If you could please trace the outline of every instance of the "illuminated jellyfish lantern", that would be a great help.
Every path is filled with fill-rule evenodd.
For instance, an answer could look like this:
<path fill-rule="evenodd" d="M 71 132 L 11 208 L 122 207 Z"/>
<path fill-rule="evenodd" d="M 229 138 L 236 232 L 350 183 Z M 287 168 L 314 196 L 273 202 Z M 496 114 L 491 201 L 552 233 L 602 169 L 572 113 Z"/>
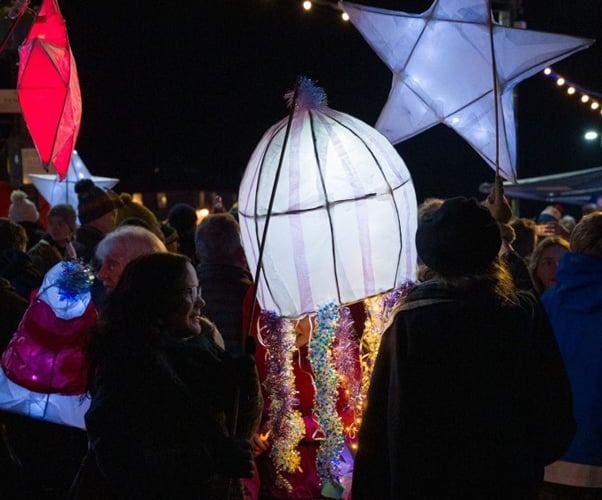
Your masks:
<path fill-rule="evenodd" d="M 287 93 L 291 115 L 271 127 L 264 135 L 250 158 L 239 189 L 239 216 L 244 249 L 252 272 L 261 266 L 257 286 L 257 298 L 262 308 L 284 317 L 294 318 L 313 311 L 328 303 L 345 304 L 394 289 L 414 278 L 416 262 L 414 239 L 417 215 L 415 192 L 410 174 L 404 162 L 387 139 L 372 127 L 349 115 L 327 107 L 324 91 L 307 79 L 300 79 L 296 92 Z M 265 243 L 260 253 L 266 222 Z"/>

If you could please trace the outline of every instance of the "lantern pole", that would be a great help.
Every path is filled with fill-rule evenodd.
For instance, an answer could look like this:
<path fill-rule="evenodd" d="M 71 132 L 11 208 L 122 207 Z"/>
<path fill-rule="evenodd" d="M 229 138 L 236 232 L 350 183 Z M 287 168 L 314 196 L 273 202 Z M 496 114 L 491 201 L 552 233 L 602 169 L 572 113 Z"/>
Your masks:
<path fill-rule="evenodd" d="M 499 88 L 497 74 L 497 66 L 495 53 L 494 34 L 494 20 L 493 11 L 491 5 L 491 0 L 488 0 L 487 4 L 489 9 L 489 33 L 492 68 L 493 87 L 494 97 L 495 127 L 496 140 L 495 167 L 495 178 L 493 194 L 494 195 L 493 202 L 498 207 L 504 207 L 504 210 L 495 211 L 500 214 L 498 216 L 507 220 L 500 220 L 500 222 L 507 222 L 510 218 L 512 214 L 509 206 L 504 206 L 504 194 L 503 181 L 500 175 L 500 136 L 499 107 L 498 94 Z"/>
<path fill-rule="evenodd" d="M 243 340 L 243 351 L 244 351 L 246 340 L 251 333 L 256 306 L 257 287 L 261 270 L 263 255 L 267 237 L 267 233 L 280 175 L 284 158 L 285 151 L 289 140 L 291 128 L 296 106 L 301 79 L 301 77 L 298 77 L 295 84 L 284 139 L 281 152 L 274 179 L 273 185 L 267 210 L 265 223 L 259 248 L 258 260 L 254 278 L 254 286 L 251 310 L 249 320 L 247 327 L 247 333 Z"/>
<path fill-rule="evenodd" d="M 495 121 L 496 143 L 496 168 L 495 172 L 496 178 L 500 176 L 499 167 L 500 160 L 499 156 L 500 152 L 499 125 L 499 114 L 498 91 L 497 68 L 495 53 L 493 27 L 494 24 L 493 11 L 491 7 L 491 1 L 489 0 L 488 5 L 490 15 L 489 22 L 489 33 L 492 67 L 493 85 L 494 99 Z"/>

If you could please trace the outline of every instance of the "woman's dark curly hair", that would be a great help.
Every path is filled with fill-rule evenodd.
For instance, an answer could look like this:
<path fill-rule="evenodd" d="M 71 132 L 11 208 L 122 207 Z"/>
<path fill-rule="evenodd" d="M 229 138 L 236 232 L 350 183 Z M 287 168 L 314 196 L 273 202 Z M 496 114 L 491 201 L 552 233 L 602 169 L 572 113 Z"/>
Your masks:
<path fill-rule="evenodd" d="M 169 335 L 168 326 L 171 315 L 183 304 L 186 284 L 188 258 L 182 255 L 173 253 L 157 253 L 139 257 L 128 263 L 117 285 L 109 297 L 107 306 L 92 331 L 88 351 L 88 356 L 90 364 L 89 385 L 93 382 L 97 369 L 117 356 L 137 352 L 143 349 L 155 350 L 160 344 L 162 338 Z"/>

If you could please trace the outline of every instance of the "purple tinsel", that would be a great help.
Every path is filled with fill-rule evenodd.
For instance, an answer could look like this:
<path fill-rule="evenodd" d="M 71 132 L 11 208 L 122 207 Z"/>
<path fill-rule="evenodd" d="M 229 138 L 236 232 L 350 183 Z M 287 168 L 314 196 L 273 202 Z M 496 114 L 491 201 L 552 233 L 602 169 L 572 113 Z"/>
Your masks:
<path fill-rule="evenodd" d="M 295 347 L 295 341 L 296 337 L 289 322 L 270 311 L 262 311 L 261 316 L 261 341 L 267 351 L 266 360 L 266 372 L 265 386 L 269 395 L 269 402 L 267 428 L 271 431 L 272 448 L 270 454 L 278 473 L 277 483 L 287 489 L 291 488 L 290 484 L 281 476 L 280 472 L 295 472 L 299 470 L 300 457 L 296 448 L 305 431 L 303 421 L 297 409 L 298 401 L 292 364 L 292 353 Z"/>

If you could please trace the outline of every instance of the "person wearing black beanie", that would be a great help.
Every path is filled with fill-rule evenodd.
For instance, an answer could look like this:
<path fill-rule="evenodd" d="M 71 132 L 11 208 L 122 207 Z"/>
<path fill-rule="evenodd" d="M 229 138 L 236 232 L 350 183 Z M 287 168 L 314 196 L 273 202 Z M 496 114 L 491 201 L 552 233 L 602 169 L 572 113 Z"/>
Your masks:
<path fill-rule="evenodd" d="M 92 261 L 96 247 L 106 234 L 114 230 L 116 226 L 116 209 L 121 203 L 118 197 L 96 186 L 91 179 L 81 179 L 75 185 L 75 189 L 78 199 L 78 215 L 81 225 L 78 229 L 76 235 L 76 240 L 81 246 L 82 250 L 78 255 L 84 262 L 89 263 Z"/>
<path fill-rule="evenodd" d="M 197 225 L 197 215 L 194 207 L 185 203 L 177 203 L 171 207 L 168 213 L 168 224 L 177 231 L 179 239 L 179 247 L 178 252 L 190 258 L 195 265 L 198 264 L 195 246 L 195 236 Z"/>
<path fill-rule="evenodd" d="M 432 499 L 439 498 L 472 500 L 533 499 L 541 486 L 544 466 L 561 457 L 571 441 L 575 428 L 571 405 L 571 389 L 551 327 L 541 304 L 530 294 L 515 290 L 508 272 L 500 263 L 498 255 L 501 244 L 499 227 L 489 211 L 474 199 L 454 198 L 444 202 L 432 216 L 418 225 L 416 243 L 419 258 L 432 270 L 430 279 L 411 290 L 383 334 L 368 393 L 354 469 L 352 490 L 354 500 Z"/>

